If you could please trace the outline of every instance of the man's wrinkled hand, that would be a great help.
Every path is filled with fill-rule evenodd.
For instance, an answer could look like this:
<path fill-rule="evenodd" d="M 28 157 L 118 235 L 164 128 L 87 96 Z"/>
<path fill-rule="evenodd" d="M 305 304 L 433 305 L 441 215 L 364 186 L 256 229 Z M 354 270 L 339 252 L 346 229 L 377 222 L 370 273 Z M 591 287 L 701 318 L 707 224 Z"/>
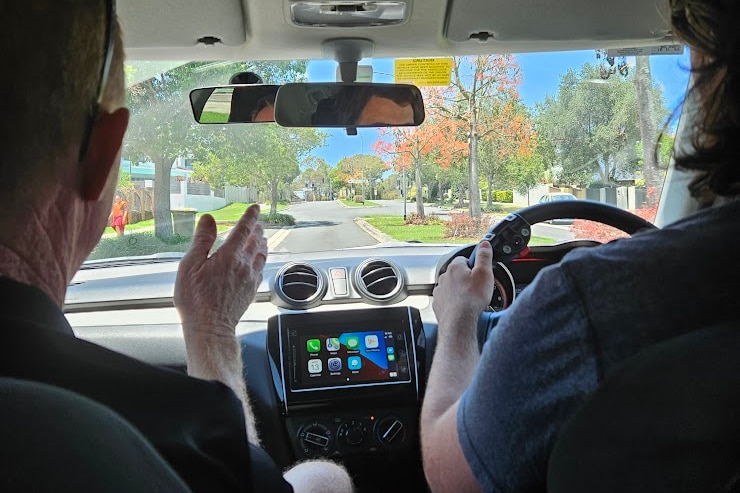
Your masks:
<path fill-rule="evenodd" d="M 262 275 L 268 252 L 267 243 L 262 225 L 259 221 L 259 206 L 253 204 L 245 212 L 231 231 L 226 240 L 213 254 L 209 256 L 217 237 L 216 223 L 211 215 L 205 214 L 199 220 L 191 248 L 181 261 L 178 270 L 174 294 L 174 303 L 181 317 L 185 329 L 218 335 L 233 335 L 237 323 L 255 297 Z"/>
<path fill-rule="evenodd" d="M 467 259 L 463 257 L 456 257 L 448 266 L 446 272 L 439 277 L 438 283 L 433 292 L 433 309 L 437 319 L 440 323 L 449 324 L 461 319 L 477 319 L 480 315 L 490 304 L 494 287 L 494 279 L 492 267 L 493 252 L 489 242 L 482 242 L 478 248 L 474 266 L 471 270 L 467 264 Z"/>

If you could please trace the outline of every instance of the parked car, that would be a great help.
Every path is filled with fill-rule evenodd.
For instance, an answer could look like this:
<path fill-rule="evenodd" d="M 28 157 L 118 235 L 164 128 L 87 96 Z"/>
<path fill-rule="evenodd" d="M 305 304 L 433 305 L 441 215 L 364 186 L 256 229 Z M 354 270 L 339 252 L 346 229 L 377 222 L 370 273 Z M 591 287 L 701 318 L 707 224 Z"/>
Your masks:
<path fill-rule="evenodd" d="M 544 195 L 540 198 L 539 203 L 548 203 L 557 201 L 568 200 L 578 200 L 576 196 L 570 193 L 560 192 L 550 193 Z M 571 218 L 562 218 L 548 221 L 548 223 L 553 224 L 572 224 L 575 220 Z"/>

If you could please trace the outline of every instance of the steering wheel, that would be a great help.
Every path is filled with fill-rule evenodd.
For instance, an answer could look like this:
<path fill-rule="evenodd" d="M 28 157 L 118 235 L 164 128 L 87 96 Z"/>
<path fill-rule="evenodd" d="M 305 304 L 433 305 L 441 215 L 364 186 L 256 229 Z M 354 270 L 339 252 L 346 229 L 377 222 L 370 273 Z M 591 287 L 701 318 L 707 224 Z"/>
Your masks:
<path fill-rule="evenodd" d="M 517 212 L 508 215 L 496 224 L 483 236 L 482 241 L 487 241 L 492 245 L 494 263 L 513 259 L 521 255 L 526 249 L 531 236 L 531 225 L 548 220 L 567 218 L 590 220 L 610 226 L 632 235 L 640 231 L 657 229 L 655 225 L 640 217 L 617 207 L 599 202 L 586 200 L 569 200 L 539 204 L 524 208 Z M 468 257 L 468 264 L 471 269 L 474 265 L 478 244 L 463 247 L 444 260 L 438 271 L 438 276 L 442 274 L 453 259 L 462 256 Z M 501 312 L 483 312 L 478 323 L 479 339 L 484 343 L 488 334 L 498 321 Z"/>

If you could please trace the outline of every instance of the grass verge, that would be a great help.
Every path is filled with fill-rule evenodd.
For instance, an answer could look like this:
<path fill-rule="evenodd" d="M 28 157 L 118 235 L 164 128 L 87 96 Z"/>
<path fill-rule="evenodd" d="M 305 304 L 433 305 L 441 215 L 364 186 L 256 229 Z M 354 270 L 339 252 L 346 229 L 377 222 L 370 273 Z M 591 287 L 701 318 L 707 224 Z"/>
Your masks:
<path fill-rule="evenodd" d="M 191 237 L 174 236 L 165 240 L 160 239 L 155 236 L 153 232 L 136 233 L 128 234 L 122 237 L 103 238 L 96 247 L 88 258 L 88 260 L 95 260 L 108 258 L 134 256 L 147 255 L 168 252 L 185 252 L 189 248 L 191 241 Z M 217 240 L 216 246 L 220 245 L 221 240 Z"/>
<path fill-rule="evenodd" d="M 478 242 L 481 238 L 445 238 L 445 224 L 421 225 L 405 225 L 402 216 L 369 216 L 364 218 L 369 224 L 384 233 L 399 241 L 406 241 L 415 240 L 424 243 L 443 243 L 466 244 Z M 553 244 L 556 240 L 549 238 L 533 236 L 529 242 L 529 246 Z"/>
<path fill-rule="evenodd" d="M 233 203 L 223 208 L 206 212 L 213 216 L 216 221 L 237 221 L 241 216 L 250 204 L 242 203 Z M 127 233 L 140 230 L 147 228 L 153 228 L 155 224 L 154 219 L 150 219 L 136 223 L 126 225 L 125 231 Z M 280 202 L 277 206 L 277 211 L 287 210 L 288 204 Z M 106 227 L 104 234 L 110 234 L 115 233 L 114 229 L 110 227 Z M 196 220 L 200 218 L 205 212 L 196 214 Z M 269 211 L 269 206 L 262 205 L 263 210 Z M 269 218 L 269 214 L 262 214 L 261 217 Z"/>

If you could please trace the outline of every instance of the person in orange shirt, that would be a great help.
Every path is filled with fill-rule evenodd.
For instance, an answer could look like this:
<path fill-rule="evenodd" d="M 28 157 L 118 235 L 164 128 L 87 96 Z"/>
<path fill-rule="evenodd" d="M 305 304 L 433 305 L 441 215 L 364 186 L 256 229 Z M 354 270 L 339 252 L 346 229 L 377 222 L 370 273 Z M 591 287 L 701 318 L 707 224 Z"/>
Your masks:
<path fill-rule="evenodd" d="M 120 238 L 124 234 L 125 225 L 128 223 L 128 211 L 127 202 L 122 199 L 120 195 L 116 195 L 115 199 L 109 219 L 109 222 Z"/>

